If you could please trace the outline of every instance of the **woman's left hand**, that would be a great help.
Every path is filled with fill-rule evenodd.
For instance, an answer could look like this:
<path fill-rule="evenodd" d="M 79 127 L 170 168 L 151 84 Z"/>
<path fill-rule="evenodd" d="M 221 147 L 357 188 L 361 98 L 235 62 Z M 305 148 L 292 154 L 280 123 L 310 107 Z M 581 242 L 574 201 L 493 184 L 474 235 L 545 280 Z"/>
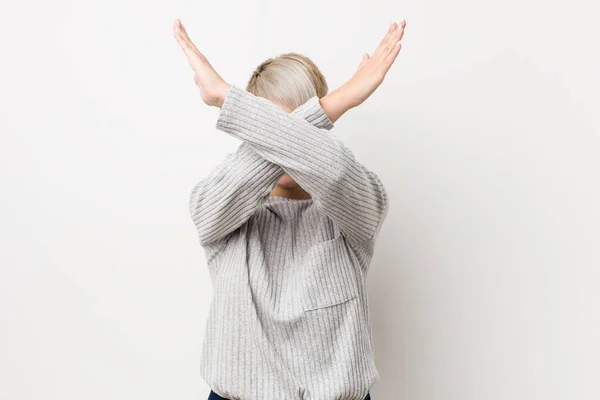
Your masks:
<path fill-rule="evenodd" d="M 406 21 L 404 19 L 399 23 L 393 22 L 389 28 L 385 36 L 371 58 L 367 53 L 363 54 L 362 60 L 354 76 L 346 83 L 320 99 L 320 103 L 331 122 L 335 123 L 341 116 L 349 110 L 361 104 L 376 90 L 383 81 L 389 69 L 396 59 L 400 51 L 401 47 L 400 40 L 403 38 Z"/>
<path fill-rule="evenodd" d="M 202 99 L 207 105 L 221 108 L 231 85 L 225 82 L 208 61 L 204 55 L 198 50 L 189 37 L 184 27 L 178 18 L 174 23 L 174 35 L 179 44 L 188 58 L 189 63 L 194 72 L 194 81 L 199 88 Z"/>
<path fill-rule="evenodd" d="M 356 107 L 365 101 L 379 86 L 383 81 L 387 73 L 399 54 L 401 47 L 401 40 L 404 34 L 407 21 L 403 20 L 399 23 L 393 22 L 389 28 L 384 38 L 374 52 L 372 57 L 365 53 L 358 69 L 354 76 L 343 86 L 345 94 L 346 100 L 350 105 L 350 107 Z"/>

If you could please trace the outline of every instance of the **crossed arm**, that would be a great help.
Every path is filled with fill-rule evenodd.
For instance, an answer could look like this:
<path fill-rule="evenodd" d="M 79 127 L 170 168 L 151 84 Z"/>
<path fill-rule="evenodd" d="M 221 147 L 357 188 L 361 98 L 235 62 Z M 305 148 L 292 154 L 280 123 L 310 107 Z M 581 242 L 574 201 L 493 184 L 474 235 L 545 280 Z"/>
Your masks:
<path fill-rule="evenodd" d="M 195 72 L 195 81 L 206 104 L 222 108 L 217 123 L 218 128 L 243 141 L 236 152 L 230 154 L 204 179 L 193 188 L 190 198 L 190 212 L 200 235 L 201 242 L 205 247 L 222 242 L 228 235 L 252 215 L 260 203 L 267 197 L 282 174 L 286 172 L 304 189 L 310 193 L 315 202 L 340 228 L 350 242 L 360 245 L 374 238 L 388 208 L 387 194 L 379 178 L 355 159 L 351 151 L 337 138 L 327 132 L 342 114 L 361 103 L 372 94 L 382 81 L 399 52 L 405 23 L 393 24 L 371 58 L 366 53 L 357 72 L 348 83 L 320 99 L 316 96 L 290 114 L 266 99 L 254 96 L 235 85 L 229 85 L 222 79 L 192 43 L 180 22 L 175 22 L 175 35 Z"/>
<path fill-rule="evenodd" d="M 203 179 L 192 188 L 189 205 L 191 216 L 199 234 L 200 242 L 204 247 L 217 245 L 221 242 L 232 232 L 244 223 L 255 211 L 262 201 L 266 199 L 279 179 L 286 172 L 281 166 L 266 159 L 256 149 L 250 141 L 243 141 L 234 153 L 229 154 Z M 329 130 L 334 126 L 319 104 L 319 99 L 315 96 L 299 107 L 290 114 L 294 117 L 302 119 L 318 129 Z M 229 105 L 236 106 L 233 101 L 226 103 L 225 113 L 220 115 L 217 124 L 222 125 L 232 121 L 227 116 Z M 232 86 L 231 91 L 240 92 L 239 88 Z"/>

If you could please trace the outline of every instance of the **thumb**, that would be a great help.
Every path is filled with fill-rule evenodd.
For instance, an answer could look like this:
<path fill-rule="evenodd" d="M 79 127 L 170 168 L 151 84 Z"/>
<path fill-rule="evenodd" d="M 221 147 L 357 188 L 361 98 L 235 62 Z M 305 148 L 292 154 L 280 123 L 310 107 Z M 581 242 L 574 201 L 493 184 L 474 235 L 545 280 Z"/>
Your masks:
<path fill-rule="evenodd" d="M 371 58 L 370 57 L 368 53 L 363 53 L 361 63 L 359 65 L 358 69 L 362 68 L 362 67 L 365 63 L 367 61 Z"/>

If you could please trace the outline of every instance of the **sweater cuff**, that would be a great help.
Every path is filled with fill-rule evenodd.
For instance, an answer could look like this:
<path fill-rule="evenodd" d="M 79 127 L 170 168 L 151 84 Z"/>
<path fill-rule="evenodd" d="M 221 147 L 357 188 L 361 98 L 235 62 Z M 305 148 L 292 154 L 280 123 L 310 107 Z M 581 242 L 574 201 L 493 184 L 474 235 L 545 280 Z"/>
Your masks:
<path fill-rule="evenodd" d="M 308 122 L 317 127 L 323 129 L 331 130 L 334 126 L 333 122 L 329 118 L 320 103 L 320 98 L 315 95 L 303 104 L 294 110 L 293 113 L 300 116 Z"/>
<path fill-rule="evenodd" d="M 295 109 L 292 114 L 305 120 L 314 126 L 319 128 L 328 130 L 332 129 L 334 125 L 327 115 L 325 111 L 320 104 L 319 97 L 315 95 L 303 104 Z M 220 110 L 216 125 L 217 128 L 223 130 L 224 127 L 231 124 L 232 120 L 235 118 L 234 103 L 243 103 L 248 101 L 244 99 L 247 96 L 255 96 L 235 84 L 231 84 L 222 106 Z"/>
<path fill-rule="evenodd" d="M 225 127 L 231 123 L 235 116 L 234 113 L 234 103 L 238 103 L 242 101 L 243 97 L 245 91 L 241 88 L 234 84 L 231 84 L 226 96 L 222 105 L 217 119 L 216 126 L 219 130 L 224 130 L 224 126 Z"/>

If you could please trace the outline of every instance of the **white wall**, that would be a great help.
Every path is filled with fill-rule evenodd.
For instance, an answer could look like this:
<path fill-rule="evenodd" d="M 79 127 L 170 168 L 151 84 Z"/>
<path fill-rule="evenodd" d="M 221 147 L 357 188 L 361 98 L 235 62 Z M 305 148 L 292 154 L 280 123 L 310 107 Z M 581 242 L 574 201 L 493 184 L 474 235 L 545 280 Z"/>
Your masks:
<path fill-rule="evenodd" d="M 321 67 L 333 90 L 353 74 L 363 52 L 375 49 L 393 17 L 408 19 L 403 50 L 384 83 L 366 104 L 342 117 L 335 129 L 359 159 L 379 174 L 391 195 L 391 208 L 380 237 L 369 280 L 377 363 L 382 379 L 372 390 L 373 399 L 448 400 L 583 400 L 600 398 L 600 187 L 600 100 L 597 11 L 582 0 L 561 3 L 537 0 L 425 2 L 359 1 L 191 1 L 1 1 L 0 30 L 1 229 L 0 276 L 0 399 L 204 399 L 209 390 L 198 374 L 201 341 L 212 289 L 196 233 L 188 214 L 188 195 L 193 185 L 238 142 L 214 127 L 219 110 L 202 105 L 186 60 L 171 34 L 172 21 L 180 16 L 194 39 L 227 81 L 244 85 L 254 67 L 268 57 L 291 50 L 307 54 Z"/>

